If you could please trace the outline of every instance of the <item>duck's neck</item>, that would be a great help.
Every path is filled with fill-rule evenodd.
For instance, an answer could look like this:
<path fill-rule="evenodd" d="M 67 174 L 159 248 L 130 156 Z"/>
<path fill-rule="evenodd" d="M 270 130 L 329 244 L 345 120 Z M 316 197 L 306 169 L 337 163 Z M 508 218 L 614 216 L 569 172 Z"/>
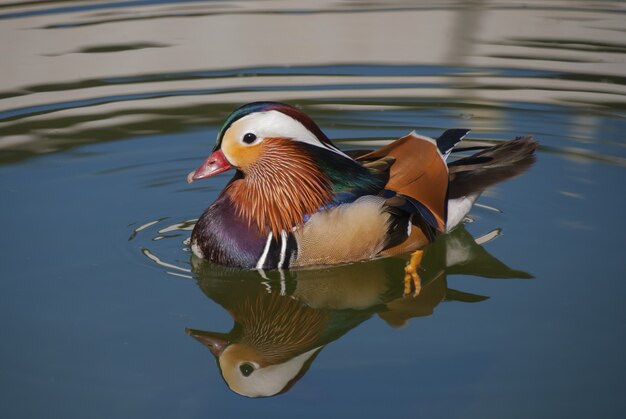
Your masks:
<path fill-rule="evenodd" d="M 312 309 L 297 300 L 274 293 L 268 294 L 265 293 L 239 300 L 232 311 L 236 316 L 235 320 L 241 327 L 240 342 L 256 349 L 266 363 L 277 364 L 285 362 L 315 347 L 320 345 L 320 339 L 330 318 L 330 311 Z"/>
<path fill-rule="evenodd" d="M 275 237 L 283 231 L 288 231 L 303 224 L 305 216 L 312 214 L 332 201 L 334 194 L 333 186 L 330 180 L 317 164 L 312 155 L 303 152 L 288 142 L 284 142 L 282 147 L 273 147 L 267 151 L 263 157 L 246 169 L 245 174 L 230 184 L 225 192 L 229 194 L 238 215 L 251 226 L 256 225 L 263 235 L 271 231 Z"/>

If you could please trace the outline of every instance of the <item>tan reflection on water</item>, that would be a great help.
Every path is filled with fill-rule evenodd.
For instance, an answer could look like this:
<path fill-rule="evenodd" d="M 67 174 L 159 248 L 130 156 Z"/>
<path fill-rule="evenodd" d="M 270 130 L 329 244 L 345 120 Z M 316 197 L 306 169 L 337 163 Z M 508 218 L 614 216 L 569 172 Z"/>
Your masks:
<path fill-rule="evenodd" d="M 233 317 L 234 325 L 229 333 L 200 330 L 202 321 L 186 331 L 207 347 L 215 357 L 220 371 L 229 388 L 239 394 L 251 397 L 273 396 L 288 391 L 308 370 L 321 350 L 376 314 L 392 327 L 406 326 L 411 318 L 431 315 L 436 307 L 445 300 L 472 303 L 483 301 L 489 297 L 447 288 L 447 275 L 453 274 L 480 276 L 490 278 L 532 278 L 528 273 L 510 268 L 491 255 L 476 242 L 493 239 L 493 234 L 474 240 L 463 227 L 439 238 L 433 245 L 426 247 L 420 270 L 422 285 L 419 293 L 406 292 L 403 281 L 405 261 L 401 259 L 386 259 L 324 269 L 264 273 L 223 268 L 194 259 L 194 272 L 198 278 L 198 284 L 207 297 L 221 305 Z"/>

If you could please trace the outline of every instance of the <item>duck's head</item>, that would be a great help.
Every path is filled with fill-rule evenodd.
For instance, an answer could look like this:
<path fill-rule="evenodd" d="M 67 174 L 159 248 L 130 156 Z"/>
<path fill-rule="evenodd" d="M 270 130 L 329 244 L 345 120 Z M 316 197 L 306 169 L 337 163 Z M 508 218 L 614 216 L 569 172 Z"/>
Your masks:
<path fill-rule="evenodd" d="M 224 380 L 231 390 L 246 397 L 270 397 L 285 392 L 304 375 L 321 349 L 321 347 L 314 348 L 277 363 L 262 353 L 252 345 L 241 342 L 231 342 L 228 335 L 224 334 L 188 329 L 188 333 L 209 348 L 215 357 Z"/>
<path fill-rule="evenodd" d="M 330 320 L 330 312 L 323 310 L 317 310 L 307 306 L 292 298 L 273 293 L 249 294 L 245 293 L 229 304 L 229 310 L 236 323 L 230 333 L 220 333 L 187 328 L 187 333 L 207 347 L 215 357 L 225 382 L 236 393 L 250 397 L 263 397 L 275 395 L 286 391 L 303 376 L 325 343 L 321 338 Z"/>
<path fill-rule="evenodd" d="M 237 170 L 236 176 L 225 190 L 237 214 L 264 235 L 270 230 L 275 236 L 302 224 L 305 218 L 333 200 L 334 193 L 333 183 L 330 173 L 348 173 L 344 167 L 351 165 L 361 168 L 357 163 L 334 146 L 315 123 L 304 113 L 289 105 L 273 102 L 255 102 L 243 106 L 232 113 L 227 119 L 219 134 L 213 152 L 199 168 L 188 175 L 188 182 L 208 177 L 233 169 Z"/>
<path fill-rule="evenodd" d="M 262 166 L 266 170 L 283 157 L 284 161 L 296 160 L 302 149 L 308 145 L 349 158 L 335 147 L 311 118 L 293 106 L 276 102 L 253 102 L 245 105 L 237 109 L 227 118 L 218 135 L 216 144 L 211 154 L 199 168 L 189 174 L 187 178 L 188 182 L 209 177 L 234 168 L 246 174 L 250 173 L 256 167 Z"/>

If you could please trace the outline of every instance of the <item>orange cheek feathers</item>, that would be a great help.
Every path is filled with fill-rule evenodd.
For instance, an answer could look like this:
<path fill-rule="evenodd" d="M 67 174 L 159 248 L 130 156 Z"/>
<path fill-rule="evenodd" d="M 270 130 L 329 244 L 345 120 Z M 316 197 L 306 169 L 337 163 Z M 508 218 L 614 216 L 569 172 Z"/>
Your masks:
<path fill-rule="evenodd" d="M 245 171 L 245 169 L 255 162 L 261 157 L 264 146 L 263 142 L 258 144 L 250 145 L 244 145 L 240 143 L 234 138 L 227 136 L 225 136 L 222 142 L 221 148 L 224 154 L 231 164 Z"/>

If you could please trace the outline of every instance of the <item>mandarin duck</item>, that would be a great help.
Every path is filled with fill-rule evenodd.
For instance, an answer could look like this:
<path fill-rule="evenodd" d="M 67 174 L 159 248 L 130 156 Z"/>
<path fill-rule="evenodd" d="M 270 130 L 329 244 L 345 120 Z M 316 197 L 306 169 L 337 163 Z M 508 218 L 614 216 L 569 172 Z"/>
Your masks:
<path fill-rule="evenodd" d="M 341 264 L 409 253 L 421 248 L 460 223 L 485 187 L 522 172 L 532 163 L 536 143 L 530 136 L 488 147 L 481 147 L 476 154 L 448 163 L 447 158 L 454 147 L 470 131 L 465 129 L 449 129 L 435 140 L 413 132 L 375 151 L 345 152 L 336 147 L 309 116 L 292 106 L 275 102 L 255 102 L 240 107 L 227 118 L 218 135 L 215 147 L 204 163 L 187 177 L 188 183 L 234 169 L 235 174 L 214 203 L 207 208 L 196 223 L 191 236 L 191 249 L 196 256 L 221 265 L 243 268 L 269 269 Z M 411 266 L 419 265 L 420 254 L 416 253 Z M 407 272 L 415 279 L 415 270 Z"/>
<path fill-rule="evenodd" d="M 530 278 L 526 272 L 512 269 L 491 255 L 476 242 L 485 240 L 484 236 L 475 240 L 462 226 L 449 234 L 441 236 L 425 250 L 422 262 L 424 269 L 420 293 L 416 296 L 405 296 L 403 292 L 403 261 L 395 258 L 378 259 L 368 263 L 352 264 L 324 270 L 299 270 L 268 272 L 265 278 L 256 270 L 241 270 L 195 262 L 192 266 L 200 287 L 209 298 L 225 308 L 234 320 L 231 332 L 225 333 L 186 328 L 187 333 L 207 347 L 214 356 L 223 379 L 232 391 L 248 397 L 266 397 L 284 393 L 305 375 L 320 352 L 328 345 L 377 314 L 392 327 L 404 326 L 411 318 L 431 315 L 442 301 L 456 301 L 470 303 L 481 302 L 489 297 L 448 288 L 447 275 L 451 273 L 496 278 Z"/>

